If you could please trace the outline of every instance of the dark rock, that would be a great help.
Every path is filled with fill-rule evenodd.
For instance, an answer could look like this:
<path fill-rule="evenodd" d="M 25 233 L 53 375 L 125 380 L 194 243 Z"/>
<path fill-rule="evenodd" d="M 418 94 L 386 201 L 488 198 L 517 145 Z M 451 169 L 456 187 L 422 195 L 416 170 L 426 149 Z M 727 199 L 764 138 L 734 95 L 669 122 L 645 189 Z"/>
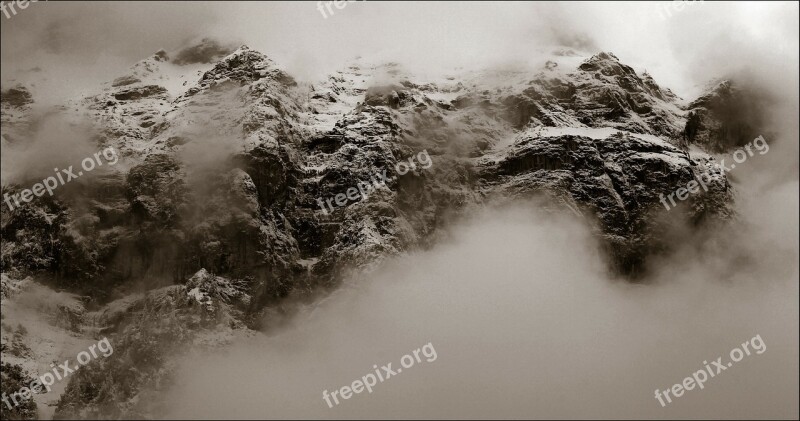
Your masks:
<path fill-rule="evenodd" d="M 115 79 L 112 83 L 112 87 L 116 87 L 125 86 L 141 82 L 141 80 L 133 76 L 125 76 Z"/>
<path fill-rule="evenodd" d="M 765 105 L 770 100 L 755 90 L 738 88 L 732 81 L 723 81 L 715 86 L 689 105 L 690 110 L 684 130 L 684 138 L 689 142 L 701 145 L 713 152 L 726 152 L 745 145 L 760 135 L 764 134 L 767 117 L 763 112 Z"/>
<path fill-rule="evenodd" d="M 33 99 L 31 94 L 26 87 L 19 86 L 3 91 L 0 95 L 0 101 L 4 106 L 19 107 L 23 107 L 33 103 Z"/>
<path fill-rule="evenodd" d="M 114 94 L 114 99 L 121 101 L 133 101 L 148 98 L 166 99 L 168 97 L 166 89 L 160 86 L 154 85 L 149 85 L 140 87 L 124 90 Z"/>

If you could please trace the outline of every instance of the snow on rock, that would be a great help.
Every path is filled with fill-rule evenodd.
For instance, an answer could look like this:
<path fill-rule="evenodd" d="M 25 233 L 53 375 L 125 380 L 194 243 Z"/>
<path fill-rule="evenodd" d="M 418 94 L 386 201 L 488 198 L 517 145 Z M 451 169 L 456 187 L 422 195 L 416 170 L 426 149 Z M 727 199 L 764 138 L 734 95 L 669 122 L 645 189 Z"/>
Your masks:
<path fill-rule="evenodd" d="M 89 94 L 68 103 L 64 112 L 93 122 L 98 131 L 97 146 L 115 146 L 125 163 L 70 193 L 2 215 L 4 233 L 3 269 L 22 276 L 59 273 L 58 285 L 81 296 L 58 295 L 63 320 L 62 335 L 110 335 L 118 352 L 105 363 L 79 373 L 58 403 L 58 416 L 148 418 L 147 391 L 170 379 L 169 356 L 196 346 L 217 346 L 265 319 L 269 327 L 275 307 L 290 297 L 311 298 L 321 288 L 334 287 L 349 270 L 366 271 L 386 257 L 437 243 L 445 222 L 484 205 L 544 196 L 546 206 L 585 217 L 606 249 L 610 269 L 633 280 L 642 275 L 650 252 L 668 247 L 659 234 L 660 197 L 704 174 L 712 181 L 708 191 L 693 196 L 672 212 L 691 221 L 731 217 L 732 187 L 701 150 L 730 125 L 714 104 L 723 103 L 723 91 L 694 103 L 692 110 L 645 72 L 637 72 L 610 53 L 589 54 L 567 49 L 532 54 L 530 62 L 504 68 L 453 70 L 441 75 L 414 75 L 399 65 L 359 59 L 320 81 L 300 83 L 267 56 L 244 46 L 234 49 L 207 39 L 176 53 L 160 51 Z M 19 101 L 3 102 L 3 145 L 24 138 L 26 95 Z M 385 186 L 323 212 L 319 202 L 351 194 L 361 182 L 372 183 L 385 172 Z M 3 295 L 20 296 L 13 281 L 2 278 Z M 416 167 L 398 175 L 397 164 L 417 159 Z M 424 150 L 432 160 L 428 169 L 418 159 Z M 101 389 L 91 400 L 81 392 L 91 387 Z M 110 379 L 97 386 L 96 378 Z"/>
<path fill-rule="evenodd" d="M 216 276 L 203 269 L 201 269 L 188 280 L 185 286 L 187 290 L 187 295 L 199 303 L 203 304 L 210 309 L 213 307 L 213 300 L 216 299 L 228 304 L 238 302 L 246 306 L 250 304 L 250 296 L 246 293 L 247 287 L 246 283 L 239 281 L 232 281 L 222 277 Z"/>

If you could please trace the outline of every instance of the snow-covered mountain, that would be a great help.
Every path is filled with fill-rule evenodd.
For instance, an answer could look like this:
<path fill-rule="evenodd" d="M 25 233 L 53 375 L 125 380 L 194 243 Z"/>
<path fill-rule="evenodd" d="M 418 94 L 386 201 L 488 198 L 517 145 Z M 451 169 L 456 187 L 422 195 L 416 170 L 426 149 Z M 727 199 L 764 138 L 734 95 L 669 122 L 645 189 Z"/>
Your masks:
<path fill-rule="evenodd" d="M 464 69 L 428 80 L 411 74 L 400 65 L 359 59 L 325 79 L 312 83 L 299 82 L 268 57 L 245 46 L 234 49 L 206 39 L 201 44 L 175 53 L 159 51 L 93 92 L 52 111 L 72 121 L 91 124 L 96 148 L 115 147 L 122 159 L 112 170 L 13 210 L 2 210 L 3 311 L 17 311 L 17 299 L 44 289 L 58 289 L 61 302 L 40 310 L 43 317 L 71 319 L 64 329 L 77 339 L 108 335 L 120 351 L 72 376 L 54 410 L 59 417 L 147 417 L 154 411 L 147 398 L 170 378 L 169 356 L 181 352 L 185 345 L 220 346 L 235 335 L 246 335 L 289 297 L 307 300 L 335 287 L 347 270 L 367 270 L 389 256 L 437 244 L 443 229 L 455 218 L 485 206 L 539 197 L 551 212 L 574 212 L 589 221 L 606 250 L 609 270 L 636 283 L 646 278 L 649 258 L 669 250 L 665 232 L 676 218 L 699 225 L 732 218 L 733 189 L 708 152 L 727 150 L 757 136 L 758 120 L 737 124 L 737 111 L 748 102 L 730 81 L 720 82 L 695 101 L 685 101 L 606 51 L 589 56 L 566 48 L 542 54 L 538 68 Z M 30 111 L 37 98 L 24 86 L 2 91 L 3 154 L 12 154 L 32 137 L 43 117 Z M 55 358 L 36 347 L 38 333 L 2 325 L 3 359 L 34 373 Z M 346 192 L 384 171 L 391 176 L 385 188 L 373 190 L 369 197 L 323 213 L 318 203 Z M 668 214 L 659 199 L 703 175 L 712 182 Z M 396 175 L 396 165 L 427 150 L 433 165 Z M 1 193 L 16 193 L 42 178 L 3 184 Z"/>

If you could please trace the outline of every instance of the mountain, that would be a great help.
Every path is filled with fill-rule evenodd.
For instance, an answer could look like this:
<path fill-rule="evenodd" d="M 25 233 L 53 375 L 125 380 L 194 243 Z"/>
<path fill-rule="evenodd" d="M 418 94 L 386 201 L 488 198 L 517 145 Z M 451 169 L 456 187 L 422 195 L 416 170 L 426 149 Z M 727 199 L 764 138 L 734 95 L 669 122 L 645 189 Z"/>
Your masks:
<path fill-rule="evenodd" d="M 419 79 L 396 63 L 372 63 L 362 58 L 316 83 L 299 82 L 265 55 L 244 46 L 234 49 L 209 39 L 176 53 L 161 51 L 135 65 L 126 73 L 54 111 L 71 121 L 91 124 L 96 150 L 113 147 L 120 161 L 52 196 L 45 196 L 2 214 L 2 284 L 4 309 L 33 286 L 66 292 L 63 304 L 45 311 L 49 318 L 69 314 L 69 330 L 87 339 L 108 335 L 118 352 L 73 375 L 57 404 L 56 417 L 149 417 L 155 410 L 147 399 L 170 379 L 170 357 L 195 346 L 222 346 L 234 337 L 266 326 L 290 299 L 313 300 L 320 291 L 330 291 L 351 270 L 368 270 L 392 255 L 437 245 L 450 221 L 486 206 L 536 198 L 551 212 L 573 212 L 587 220 L 606 250 L 609 270 L 636 283 L 646 279 L 648 258 L 670 251 L 668 232 L 677 219 L 696 225 L 724 222 L 732 217 L 733 187 L 708 153 L 736 146 L 758 128 L 758 120 L 737 126 L 740 100 L 728 80 L 689 104 L 607 52 L 587 56 L 565 48 L 542 55 L 540 68 L 463 70 L 432 80 Z M 2 91 L 3 154 L 12 153 L 33 135 L 41 118 L 30 111 L 37 98 L 24 87 Z M 18 352 L 36 339 L 3 326 L 3 359 L 30 368 L 45 355 L 35 350 Z M 698 177 L 709 179 L 708 186 L 668 213 L 660 199 Z M 2 194 L 16 194 L 42 177 L 2 185 Z M 367 199 L 350 193 L 370 185 Z"/>

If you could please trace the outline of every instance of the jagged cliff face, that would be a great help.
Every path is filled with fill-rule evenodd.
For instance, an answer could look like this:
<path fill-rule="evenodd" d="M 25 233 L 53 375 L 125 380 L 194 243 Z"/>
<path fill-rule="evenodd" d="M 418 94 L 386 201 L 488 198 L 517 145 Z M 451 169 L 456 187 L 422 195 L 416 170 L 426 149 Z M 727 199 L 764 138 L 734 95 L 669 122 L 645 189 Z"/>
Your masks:
<path fill-rule="evenodd" d="M 761 134 L 758 130 L 765 126 L 766 119 L 764 103 L 769 100 L 759 93 L 741 89 L 729 81 L 722 81 L 711 87 L 699 98 L 689 104 L 685 134 L 686 140 L 701 145 L 708 150 L 716 152 L 724 152 L 736 147 L 743 146 Z"/>
<path fill-rule="evenodd" d="M 172 58 L 162 50 L 94 93 L 69 104 L 61 111 L 72 119 L 91 121 L 98 134 L 94 140 L 99 147 L 113 146 L 122 157 L 113 171 L 91 179 L 69 194 L 45 197 L 2 215 L 4 295 L 26 276 L 40 276 L 88 298 L 73 312 L 80 330 L 112 335 L 120 352 L 94 369 L 81 372 L 70 383 L 58 406 L 57 416 L 139 417 L 151 412 L 141 394 L 170 377 L 166 355 L 203 338 L 257 327 L 263 316 L 289 296 L 309 297 L 317 289 L 334 287 L 346 269 L 362 269 L 403 251 L 435 245 L 439 231 L 453 218 L 483 205 L 541 197 L 553 212 L 574 212 L 586 218 L 606 247 L 609 269 L 634 281 L 645 279 L 648 257 L 668 250 L 663 233 L 669 220 L 659 199 L 703 174 L 710 180 L 708 190 L 695 194 L 670 214 L 697 224 L 731 217 L 732 187 L 703 149 L 717 150 L 736 145 L 757 123 L 738 128 L 730 91 L 715 90 L 687 105 L 647 75 L 640 75 L 608 52 L 586 58 L 568 50 L 556 51 L 538 71 L 466 72 L 435 81 L 417 80 L 398 65 L 356 62 L 319 83 L 299 83 L 265 55 L 243 46 L 233 51 L 209 40 Z M 35 99 L 22 87 L 3 92 L 3 148 L 24 142 L 33 129 L 30 105 Z M 385 187 L 371 191 L 368 198 L 323 211 L 319 204 L 385 172 Z M 432 163 L 398 175 L 395 168 L 426 151 Z M 13 193 L 28 184 L 3 185 L 3 193 Z M 151 291 L 144 296 L 131 293 L 134 288 Z"/>

